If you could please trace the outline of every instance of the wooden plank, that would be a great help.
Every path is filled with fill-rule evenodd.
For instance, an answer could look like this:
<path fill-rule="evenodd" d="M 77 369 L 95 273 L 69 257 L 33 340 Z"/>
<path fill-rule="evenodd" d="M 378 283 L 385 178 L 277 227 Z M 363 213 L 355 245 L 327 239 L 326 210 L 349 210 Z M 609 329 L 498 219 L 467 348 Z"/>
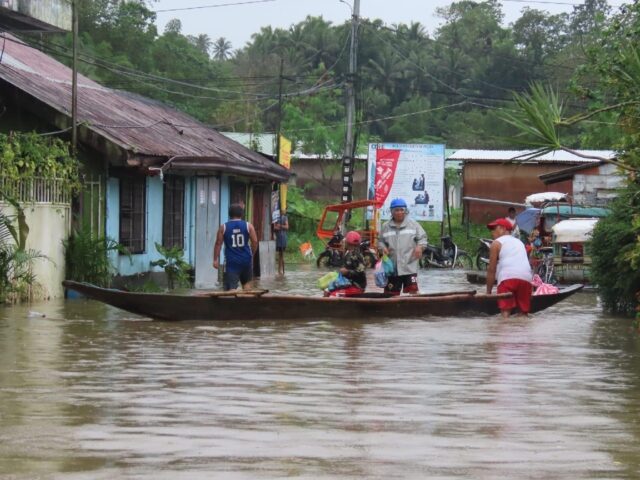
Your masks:
<path fill-rule="evenodd" d="M 475 290 L 453 291 L 440 292 L 426 293 L 421 293 L 413 295 L 411 296 L 415 297 L 436 297 L 454 295 L 467 295 L 472 296 L 476 295 L 477 291 Z"/>
<path fill-rule="evenodd" d="M 263 289 L 254 289 L 250 290 L 239 290 L 219 291 L 199 292 L 193 296 L 204 297 L 250 297 L 261 296 L 269 292 L 269 290 Z"/>

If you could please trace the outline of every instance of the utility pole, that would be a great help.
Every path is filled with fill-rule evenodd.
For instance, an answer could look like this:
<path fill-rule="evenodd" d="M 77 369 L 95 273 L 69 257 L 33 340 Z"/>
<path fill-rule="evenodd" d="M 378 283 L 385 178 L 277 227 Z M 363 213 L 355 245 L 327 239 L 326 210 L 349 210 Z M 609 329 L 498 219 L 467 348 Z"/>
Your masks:
<path fill-rule="evenodd" d="M 359 20 L 360 0 L 354 0 L 352 16 L 349 64 L 348 72 L 346 82 L 346 126 L 345 145 L 342 164 L 342 177 L 343 181 L 342 192 L 342 203 L 349 202 L 352 200 L 352 191 L 354 167 L 354 159 L 355 147 L 354 143 L 355 129 L 355 82 L 357 63 L 357 47 Z"/>
<path fill-rule="evenodd" d="M 283 82 L 284 76 L 283 78 L 284 60 L 282 56 L 280 60 L 279 80 L 278 103 L 278 112 L 276 134 L 276 157 L 280 162 L 280 141 L 281 129 L 282 117 L 283 97 L 282 99 Z"/>
<path fill-rule="evenodd" d="M 77 73 L 78 68 L 77 64 L 78 58 L 78 0 L 72 0 L 72 101 L 71 110 L 72 132 L 72 154 L 75 158 L 77 154 L 77 118 L 78 96 Z"/>

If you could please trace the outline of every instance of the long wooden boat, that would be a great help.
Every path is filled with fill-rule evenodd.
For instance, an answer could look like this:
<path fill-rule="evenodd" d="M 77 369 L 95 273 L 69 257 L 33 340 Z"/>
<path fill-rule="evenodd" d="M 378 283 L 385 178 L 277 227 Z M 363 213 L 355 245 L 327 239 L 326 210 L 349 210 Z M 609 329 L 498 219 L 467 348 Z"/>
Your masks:
<path fill-rule="evenodd" d="M 381 318 L 418 318 L 430 316 L 474 316 L 480 314 L 498 314 L 497 299 L 511 294 L 489 295 L 476 294 L 475 290 L 456 292 L 446 292 L 409 296 L 389 297 L 374 293 L 355 298 L 331 298 L 269 294 L 243 294 L 239 292 L 204 292 L 189 295 L 128 292 L 120 290 L 101 288 L 90 284 L 67 281 L 63 285 L 88 297 L 136 314 L 160 320 L 198 320 L 221 321 L 244 320 L 287 320 L 317 318 L 364 319 Z M 578 284 L 563 289 L 557 294 L 532 297 L 532 313 L 543 310 L 581 290 L 583 286 Z"/>

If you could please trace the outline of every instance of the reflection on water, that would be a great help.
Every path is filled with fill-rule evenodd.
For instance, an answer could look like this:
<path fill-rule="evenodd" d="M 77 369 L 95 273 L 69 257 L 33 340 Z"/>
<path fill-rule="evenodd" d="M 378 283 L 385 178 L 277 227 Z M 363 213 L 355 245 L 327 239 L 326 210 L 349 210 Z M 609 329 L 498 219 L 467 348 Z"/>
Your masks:
<path fill-rule="evenodd" d="M 181 478 L 467 478 L 490 479 L 521 478 L 640 478 L 640 413 L 640 357 L 637 338 L 627 330 L 628 321 L 601 314 L 594 294 L 579 294 L 532 318 L 504 321 L 497 317 L 416 320 L 390 319 L 384 321 L 303 319 L 299 322 L 258 322 L 221 324 L 153 322 L 92 301 L 79 300 L 0 309 L 0 477 L 97 479 L 128 478 L 170 479 Z M 320 294 L 314 285 L 319 273 L 311 267 L 288 273 L 286 278 L 262 282 L 260 286 L 273 291 Z M 422 291 L 469 289 L 460 273 L 426 272 L 419 277 Z"/>

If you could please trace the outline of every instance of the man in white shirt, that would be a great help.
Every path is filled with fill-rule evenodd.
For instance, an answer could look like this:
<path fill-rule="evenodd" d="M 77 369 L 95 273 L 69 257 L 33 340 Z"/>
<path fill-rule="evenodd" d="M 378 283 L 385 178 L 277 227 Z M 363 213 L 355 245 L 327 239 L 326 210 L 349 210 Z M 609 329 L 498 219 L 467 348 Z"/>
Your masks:
<path fill-rule="evenodd" d="M 489 263 L 487 272 L 486 287 L 487 294 L 491 294 L 497 277 L 497 293 L 512 293 L 512 297 L 498 300 L 498 305 L 504 318 L 509 317 L 513 309 L 517 308 L 522 314 L 527 315 L 530 310 L 530 302 L 532 291 L 532 273 L 527 254 L 523 243 L 519 240 L 510 235 L 511 225 L 507 219 L 499 218 L 488 224 L 493 240 L 490 248 Z"/>
<path fill-rule="evenodd" d="M 506 219 L 510 223 L 512 227 L 511 231 L 511 235 L 516 238 L 520 240 L 520 231 L 518 226 L 516 223 L 516 209 L 513 207 L 509 207 L 508 211 L 508 215 Z"/>

